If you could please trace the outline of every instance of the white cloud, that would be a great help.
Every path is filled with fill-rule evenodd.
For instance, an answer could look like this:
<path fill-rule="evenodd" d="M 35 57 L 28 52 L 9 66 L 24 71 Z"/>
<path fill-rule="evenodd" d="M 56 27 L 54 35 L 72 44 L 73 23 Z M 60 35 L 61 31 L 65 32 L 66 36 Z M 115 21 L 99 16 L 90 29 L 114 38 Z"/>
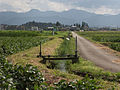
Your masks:
<path fill-rule="evenodd" d="M 63 4 L 63 3 L 50 2 L 48 5 L 51 9 L 51 10 L 60 11 L 65 11 L 73 8 L 71 7 L 73 6 Z"/>
<path fill-rule="evenodd" d="M 42 11 L 58 11 L 58 12 L 70 9 L 73 8 L 69 5 L 65 5 L 64 3 L 49 1 L 50 0 L 35 0 L 30 3 L 31 7 L 31 8 L 38 9 Z"/>
<path fill-rule="evenodd" d="M 38 9 L 42 11 L 58 11 L 58 12 L 67 10 L 72 9 L 76 9 L 83 10 L 94 13 L 99 14 L 118 14 L 120 13 L 120 9 L 118 8 L 107 7 L 107 4 L 106 6 L 104 5 L 100 5 L 103 4 L 102 2 L 99 6 L 100 7 L 87 7 L 87 2 L 89 2 L 92 0 L 85 0 L 87 1 L 81 0 L 65 0 L 67 1 L 62 0 L 61 3 L 60 0 L 58 0 L 59 2 L 56 2 L 56 0 L 0 0 L 0 11 L 8 11 L 23 12 L 29 11 L 31 9 Z M 97 4 L 99 3 L 95 0 L 94 0 L 94 4 L 96 3 Z M 89 5 L 91 6 L 95 6 L 94 5 Z M 81 1 L 82 5 L 80 3 Z M 93 2 L 89 3 L 91 4 Z M 109 0 L 112 1 L 114 0 Z M 71 4 L 74 3 L 76 4 Z M 117 3 L 117 0 L 116 1 Z M 112 6 L 112 3 L 111 4 Z M 76 5 L 77 4 L 79 5 Z"/>
<path fill-rule="evenodd" d="M 50 11 L 48 10 L 55 11 L 59 11 L 57 12 L 62 11 L 66 10 L 71 9 L 71 6 L 70 5 L 66 5 L 63 3 L 50 1 L 48 0 L 1 0 L 3 1 L 0 0 L 0 7 L 2 7 L 0 10 L 1 11 L 11 11 L 22 12 L 29 11 L 31 9 L 38 9 L 42 11 Z M 13 8 L 14 9 L 11 9 L 8 7 L 7 6 L 9 6 Z M 7 7 L 3 7 L 3 5 L 7 5 L 5 6 Z"/>
<path fill-rule="evenodd" d="M 114 9 L 108 8 L 104 6 L 99 7 L 101 8 L 95 9 L 94 8 L 94 12 L 97 14 L 110 14 L 114 15 L 119 14 L 120 10 L 120 9 Z"/>
<path fill-rule="evenodd" d="M 24 11 L 22 12 L 29 10 L 30 9 L 28 4 L 26 2 L 29 0 L 23 0 L 25 1 L 19 0 L 1 0 L 3 1 L 0 0 L 0 4 L 2 5 L 3 4 L 13 7 L 15 9 L 12 10 L 6 7 L 6 9 L 4 6 L 4 10 L 9 11 L 14 11 L 19 12 Z M 2 6 L 1 9 L 3 8 Z"/>
<path fill-rule="evenodd" d="M 98 8 L 91 8 L 79 7 L 75 7 L 75 9 L 82 10 L 93 13 L 100 14 L 108 14 L 115 15 L 120 13 L 120 9 L 114 9 L 108 8 L 104 6 L 102 6 Z"/>

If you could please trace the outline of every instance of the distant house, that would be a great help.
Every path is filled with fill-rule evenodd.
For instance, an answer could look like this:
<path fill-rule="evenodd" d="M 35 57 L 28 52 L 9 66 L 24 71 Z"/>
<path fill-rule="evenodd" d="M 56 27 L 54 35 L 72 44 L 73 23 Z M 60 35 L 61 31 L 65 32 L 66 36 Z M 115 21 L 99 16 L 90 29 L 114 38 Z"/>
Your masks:
<path fill-rule="evenodd" d="M 5 30 L 6 29 L 8 25 L 6 24 L 1 24 L 0 26 L 0 30 Z"/>
<path fill-rule="evenodd" d="M 2 30 L 2 26 L 0 24 L 0 30 Z"/>
<path fill-rule="evenodd" d="M 46 29 L 50 30 L 54 30 L 54 27 L 49 27 Z"/>
<path fill-rule="evenodd" d="M 84 32 L 84 30 L 80 30 L 80 32 Z"/>
<path fill-rule="evenodd" d="M 58 30 L 61 31 L 66 31 L 70 30 L 71 27 L 69 26 L 65 26 L 67 27 L 62 27 Z"/>
<path fill-rule="evenodd" d="M 72 31 L 79 30 L 81 29 L 76 26 L 71 26 L 70 29 Z"/>
<path fill-rule="evenodd" d="M 38 31 L 40 29 L 37 27 L 31 27 L 31 30 L 34 31 Z"/>
<path fill-rule="evenodd" d="M 70 29 L 72 31 L 76 30 L 77 26 L 71 26 Z"/>

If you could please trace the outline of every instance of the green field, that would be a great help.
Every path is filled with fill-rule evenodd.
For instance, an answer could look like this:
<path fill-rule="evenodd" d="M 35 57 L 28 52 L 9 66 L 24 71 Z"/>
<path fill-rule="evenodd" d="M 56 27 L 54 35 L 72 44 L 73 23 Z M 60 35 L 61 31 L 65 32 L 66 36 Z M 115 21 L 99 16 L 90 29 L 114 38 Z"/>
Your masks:
<path fill-rule="evenodd" d="M 120 51 L 120 31 L 111 31 L 107 32 L 103 31 L 104 32 L 100 31 L 102 32 L 95 31 L 97 32 L 93 31 L 89 31 L 87 32 L 77 32 L 78 34 L 82 36 L 87 38 L 88 39 L 92 40 L 96 42 L 100 42 L 99 43 L 107 46 L 111 48 L 112 49 L 119 51 Z"/>
<path fill-rule="evenodd" d="M 4 31 L 0 31 L 0 37 L 29 37 L 42 36 L 48 36 L 46 37 L 50 36 L 54 36 L 53 35 L 52 31 L 31 31 L 17 30 L 4 30 L 6 31 L 2 30 Z M 58 37 L 67 35 L 68 32 L 60 31 L 62 32 L 56 31 L 55 30 L 55 34 L 54 37 Z"/>
<path fill-rule="evenodd" d="M 78 63 L 74 64 L 73 65 L 71 61 L 65 61 L 64 63 L 66 71 L 67 72 L 63 73 L 57 70 L 52 70 L 47 68 L 48 66 L 41 63 L 37 60 L 41 60 L 36 57 L 39 53 L 39 45 L 41 41 L 44 46 L 42 46 L 43 48 L 43 52 L 45 49 L 45 53 L 46 53 L 52 54 L 51 53 L 63 56 L 67 54 L 74 54 L 75 46 L 75 39 L 73 38 L 69 39 L 71 40 L 66 40 L 66 38 L 62 39 L 60 38 L 68 36 L 68 32 L 64 32 L 56 31 L 54 36 L 53 36 L 51 31 L 45 31 L 41 32 L 37 31 L 0 31 L 0 89 L 21 90 L 19 89 L 26 90 L 66 90 L 94 90 L 104 88 L 110 88 L 114 89 L 115 87 L 118 88 L 119 86 L 118 84 L 120 75 L 119 73 L 103 72 L 105 71 L 97 67 L 92 63 L 84 60 L 80 58 Z M 60 77 L 58 78 L 63 78 L 66 80 L 60 79 L 62 80 L 55 83 L 55 82 L 52 83 L 52 87 L 46 80 L 42 73 L 42 70 L 48 70 L 47 73 L 49 70 L 50 75 L 55 74 L 54 79 Z M 61 62 L 63 63 L 63 61 L 58 61 L 59 62 L 56 61 L 54 66 L 58 68 L 59 70 L 61 66 Z M 14 62 L 14 64 L 6 60 L 7 57 L 11 57 L 10 60 Z M 51 65 L 50 61 L 48 65 Z M 46 52 L 46 48 L 48 49 L 47 52 Z M 74 79 L 76 81 L 73 81 L 73 77 Z M 72 75 L 75 74 L 77 75 Z"/>
<path fill-rule="evenodd" d="M 1 55 L 5 56 L 12 55 L 10 54 L 16 53 L 20 51 L 22 51 L 28 49 L 32 47 L 38 46 L 40 43 L 41 42 L 43 43 L 50 39 L 52 39 L 52 37 L 59 37 L 67 35 L 67 32 L 55 32 L 55 36 L 53 36 L 51 31 L 43 31 L 42 33 L 38 31 L 0 31 L 0 57 Z"/>

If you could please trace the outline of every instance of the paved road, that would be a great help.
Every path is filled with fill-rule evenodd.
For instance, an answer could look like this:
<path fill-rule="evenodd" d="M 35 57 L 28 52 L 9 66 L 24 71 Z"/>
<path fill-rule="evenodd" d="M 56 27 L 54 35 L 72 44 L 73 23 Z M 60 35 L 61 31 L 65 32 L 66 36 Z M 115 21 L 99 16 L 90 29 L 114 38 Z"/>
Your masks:
<path fill-rule="evenodd" d="M 75 37 L 77 36 L 78 38 L 78 51 L 80 54 L 80 56 L 87 60 L 89 60 L 95 63 L 96 65 L 101 67 L 105 69 L 106 70 L 108 70 L 112 72 L 120 72 L 120 64 L 113 63 L 114 60 L 120 60 L 120 58 L 119 58 L 116 56 L 112 55 L 108 53 L 102 49 L 101 49 L 93 44 L 93 43 L 80 36 L 79 36 L 74 32 L 72 32 L 74 38 Z"/>

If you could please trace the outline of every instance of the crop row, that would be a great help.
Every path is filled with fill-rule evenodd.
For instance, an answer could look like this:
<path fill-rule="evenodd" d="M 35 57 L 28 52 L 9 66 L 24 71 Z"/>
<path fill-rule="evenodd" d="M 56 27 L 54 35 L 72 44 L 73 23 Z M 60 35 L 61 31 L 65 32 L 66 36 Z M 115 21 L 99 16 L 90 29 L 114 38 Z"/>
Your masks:
<path fill-rule="evenodd" d="M 120 42 L 120 36 L 92 36 L 92 38 L 91 36 L 92 40 L 94 40 L 98 42 Z"/>
<path fill-rule="evenodd" d="M 0 31 L 0 37 L 29 37 L 42 36 L 53 36 L 53 31 L 31 31 L 17 30 L 7 30 L 5 31 Z M 63 36 L 67 35 L 68 32 L 60 31 L 55 31 L 54 34 L 56 36 Z"/>
<path fill-rule="evenodd" d="M 0 31 L 0 37 L 25 37 L 32 36 L 36 36 L 40 35 L 40 32 L 36 31 L 17 31 L 10 30 L 6 31 Z"/>
<path fill-rule="evenodd" d="M 41 41 L 45 42 L 44 41 L 49 39 L 47 38 L 43 37 L 45 38 L 41 37 L 0 37 L 0 55 L 5 56 L 7 56 L 17 52 L 25 50 L 30 48 L 34 46 L 38 46 L 40 44 L 40 40 Z"/>

